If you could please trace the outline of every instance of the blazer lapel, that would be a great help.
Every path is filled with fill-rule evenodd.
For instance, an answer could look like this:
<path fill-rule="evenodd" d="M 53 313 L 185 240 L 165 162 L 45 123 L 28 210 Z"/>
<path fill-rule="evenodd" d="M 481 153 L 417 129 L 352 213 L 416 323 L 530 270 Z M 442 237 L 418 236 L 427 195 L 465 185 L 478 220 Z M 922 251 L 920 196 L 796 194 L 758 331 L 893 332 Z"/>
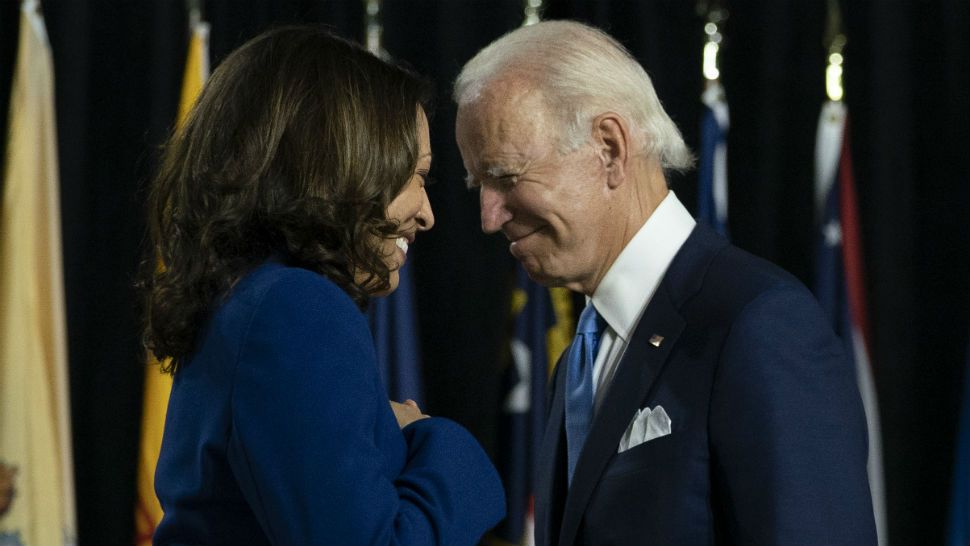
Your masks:
<path fill-rule="evenodd" d="M 608 462 L 616 452 L 622 435 L 639 406 L 659 376 L 686 323 L 678 307 L 700 288 L 709 263 L 729 243 L 706 226 L 698 224 L 669 267 L 653 298 L 647 307 L 620 362 L 607 394 L 596 414 L 579 459 L 571 487 L 566 486 L 565 440 L 563 428 L 564 406 L 564 386 L 559 365 L 553 385 L 554 394 L 541 449 L 536 494 L 536 543 L 543 546 L 557 544 L 568 546 L 574 542 L 588 502 Z M 650 341 L 654 333 L 664 338 L 656 347 Z M 558 541 L 555 532 L 561 514 Z M 560 509 L 563 497 L 566 506 Z"/>
<path fill-rule="evenodd" d="M 590 431 L 580 455 L 564 508 L 559 545 L 573 545 L 585 509 L 607 463 L 616 452 L 621 437 L 644 397 L 649 391 L 659 375 L 685 324 L 670 295 L 666 282 L 662 282 L 643 315 L 620 362 L 607 394 L 595 415 Z M 663 341 L 656 347 L 649 340 L 655 333 L 663 337 Z M 561 424 L 563 407 L 561 397 L 557 408 L 561 415 L 550 423 Z M 551 446 L 544 442 L 544 453 Z"/>

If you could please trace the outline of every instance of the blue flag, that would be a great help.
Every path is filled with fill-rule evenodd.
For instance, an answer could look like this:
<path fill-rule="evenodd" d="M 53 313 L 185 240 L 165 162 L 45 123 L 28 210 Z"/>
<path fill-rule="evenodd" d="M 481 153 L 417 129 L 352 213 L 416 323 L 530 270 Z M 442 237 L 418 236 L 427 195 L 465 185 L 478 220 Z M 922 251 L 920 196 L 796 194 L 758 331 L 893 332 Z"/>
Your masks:
<path fill-rule="evenodd" d="M 414 282 L 409 268 L 406 263 L 399 271 L 399 284 L 397 290 L 385 297 L 372 298 L 368 313 L 382 378 L 390 399 L 397 401 L 411 399 L 423 406 L 423 387 L 418 324 L 416 312 Z"/>
<path fill-rule="evenodd" d="M 946 546 L 965 546 L 970 544 L 970 347 L 968 347 L 967 363 L 964 372 L 964 390 L 956 440 L 955 458 L 953 468 L 953 479 L 946 537 Z"/>
<path fill-rule="evenodd" d="M 698 219 L 726 237 L 728 236 L 727 220 L 728 212 L 727 189 L 727 135 L 729 127 L 729 113 L 722 86 L 716 81 L 709 81 L 708 86 L 702 96 L 705 106 L 701 126 L 701 142 L 698 166 Z"/>
<path fill-rule="evenodd" d="M 534 527 L 533 508 L 534 480 L 538 448 L 541 442 L 547 416 L 546 402 L 548 376 L 554 364 L 573 336 L 571 295 L 568 290 L 561 288 L 548 289 L 530 280 L 520 264 L 516 269 L 516 286 L 512 295 L 512 334 L 510 342 L 511 361 L 503 375 L 504 398 L 502 402 L 497 457 L 497 467 L 506 487 L 508 516 L 497 526 L 486 540 L 487 544 L 532 544 Z"/>
<path fill-rule="evenodd" d="M 503 376 L 504 398 L 502 407 L 497 467 L 506 487 L 508 510 L 507 518 L 493 531 L 494 536 L 508 543 L 519 544 L 531 533 L 529 522 L 532 511 L 531 503 L 537 449 L 544 429 L 546 413 L 545 409 L 547 376 L 549 358 L 546 340 L 547 331 L 555 324 L 555 315 L 548 289 L 530 280 L 519 264 L 516 269 L 516 286 L 512 298 L 513 330 L 511 342 L 511 361 Z"/>

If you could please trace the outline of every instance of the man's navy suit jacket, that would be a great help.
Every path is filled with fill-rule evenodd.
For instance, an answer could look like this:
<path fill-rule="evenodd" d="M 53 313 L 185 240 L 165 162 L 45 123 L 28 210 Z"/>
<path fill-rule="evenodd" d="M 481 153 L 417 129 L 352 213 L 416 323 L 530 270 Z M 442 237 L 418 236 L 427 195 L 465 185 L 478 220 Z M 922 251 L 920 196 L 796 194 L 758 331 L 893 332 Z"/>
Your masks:
<path fill-rule="evenodd" d="M 851 364 L 813 297 L 799 282 L 779 268 L 731 246 L 711 230 L 699 225 L 680 249 L 643 314 L 594 419 L 569 488 L 566 483 L 566 449 L 563 428 L 563 366 L 558 366 L 553 379 L 549 418 L 539 457 L 536 497 L 536 541 L 538 545 L 695 545 L 718 544 L 843 545 L 860 546 L 877 543 L 866 466 L 868 445 L 864 413 Z M 672 420 L 671 433 L 617 454 L 620 439 L 638 408 L 662 406 Z M 657 347 L 648 340 L 655 335 L 664 337 Z"/>

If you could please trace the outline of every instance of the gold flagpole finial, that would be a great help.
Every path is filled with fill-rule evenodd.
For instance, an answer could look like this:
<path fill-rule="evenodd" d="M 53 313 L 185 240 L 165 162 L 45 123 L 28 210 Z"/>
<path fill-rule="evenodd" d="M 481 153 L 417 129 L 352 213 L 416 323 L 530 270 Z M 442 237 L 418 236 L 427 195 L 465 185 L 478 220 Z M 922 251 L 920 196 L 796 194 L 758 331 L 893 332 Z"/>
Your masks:
<path fill-rule="evenodd" d="M 697 4 L 697 13 L 705 18 L 706 22 L 704 28 L 706 39 L 703 52 L 702 72 L 707 81 L 718 81 L 720 74 L 718 56 L 723 37 L 720 26 L 728 19 L 728 12 L 718 0 L 700 0 Z"/>
<path fill-rule="evenodd" d="M 202 0 L 186 0 L 186 7 L 189 17 L 189 28 L 192 29 L 203 20 L 203 13 Z"/>
<path fill-rule="evenodd" d="M 541 21 L 541 17 L 544 6 L 544 0 L 524 0 L 524 18 L 522 26 L 528 26 L 533 25 Z"/>
<path fill-rule="evenodd" d="M 828 51 L 826 74 L 826 92 L 829 99 L 836 102 L 842 100 L 844 93 L 842 78 L 844 71 L 842 66 L 844 59 L 843 52 L 847 39 L 842 27 L 841 13 L 838 0 L 828 0 L 828 8 L 827 25 L 824 44 Z"/>
<path fill-rule="evenodd" d="M 387 54 L 383 47 L 382 40 L 382 36 L 383 28 L 381 18 L 382 0 L 364 0 L 365 10 L 365 46 L 368 51 L 380 58 L 386 58 Z"/>

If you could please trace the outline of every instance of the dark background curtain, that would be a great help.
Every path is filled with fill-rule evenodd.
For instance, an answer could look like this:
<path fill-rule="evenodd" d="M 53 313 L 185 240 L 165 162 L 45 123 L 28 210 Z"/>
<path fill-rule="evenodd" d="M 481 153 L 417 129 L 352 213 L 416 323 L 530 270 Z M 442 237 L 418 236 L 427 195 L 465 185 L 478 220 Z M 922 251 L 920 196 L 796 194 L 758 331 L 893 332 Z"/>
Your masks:
<path fill-rule="evenodd" d="M 970 5 L 964 0 L 842 0 L 847 38 L 845 75 L 868 278 L 875 374 L 881 407 L 891 543 L 897 545 L 942 543 L 956 420 L 970 321 L 970 80 Z M 187 13 L 183 1 L 43 0 L 55 63 L 79 534 L 82 546 L 131 543 L 143 373 L 133 279 L 144 240 L 143 197 L 158 149 L 174 121 L 187 40 Z M 454 110 L 448 88 L 462 64 L 484 45 L 522 22 L 522 1 L 385 0 L 383 13 L 385 49 L 435 80 L 440 94 L 432 125 L 436 185 L 429 189 L 438 224 L 413 247 L 429 413 L 453 418 L 470 428 L 490 451 L 494 450 L 513 263 L 502 238 L 480 234 L 476 194 L 464 190 L 462 165 L 453 140 Z M 813 261 L 813 163 L 815 128 L 824 90 L 826 2 L 797 0 L 727 2 L 732 14 L 723 28 L 722 73 L 733 121 L 729 139 L 730 228 L 736 244 L 783 266 L 811 286 Z M 602 26 L 624 43 L 650 72 L 660 98 L 696 151 L 700 115 L 702 19 L 685 0 L 627 1 L 555 0 L 547 3 L 546 18 L 573 18 Z M 358 0 L 209 0 L 204 3 L 205 18 L 212 23 L 211 56 L 214 67 L 234 48 L 269 26 L 281 23 L 327 23 L 349 38 L 362 39 L 364 10 Z M 5 126 L 17 32 L 19 1 L 0 0 L 0 121 Z M 690 209 L 696 197 L 695 174 L 674 179 L 674 189 Z"/>

